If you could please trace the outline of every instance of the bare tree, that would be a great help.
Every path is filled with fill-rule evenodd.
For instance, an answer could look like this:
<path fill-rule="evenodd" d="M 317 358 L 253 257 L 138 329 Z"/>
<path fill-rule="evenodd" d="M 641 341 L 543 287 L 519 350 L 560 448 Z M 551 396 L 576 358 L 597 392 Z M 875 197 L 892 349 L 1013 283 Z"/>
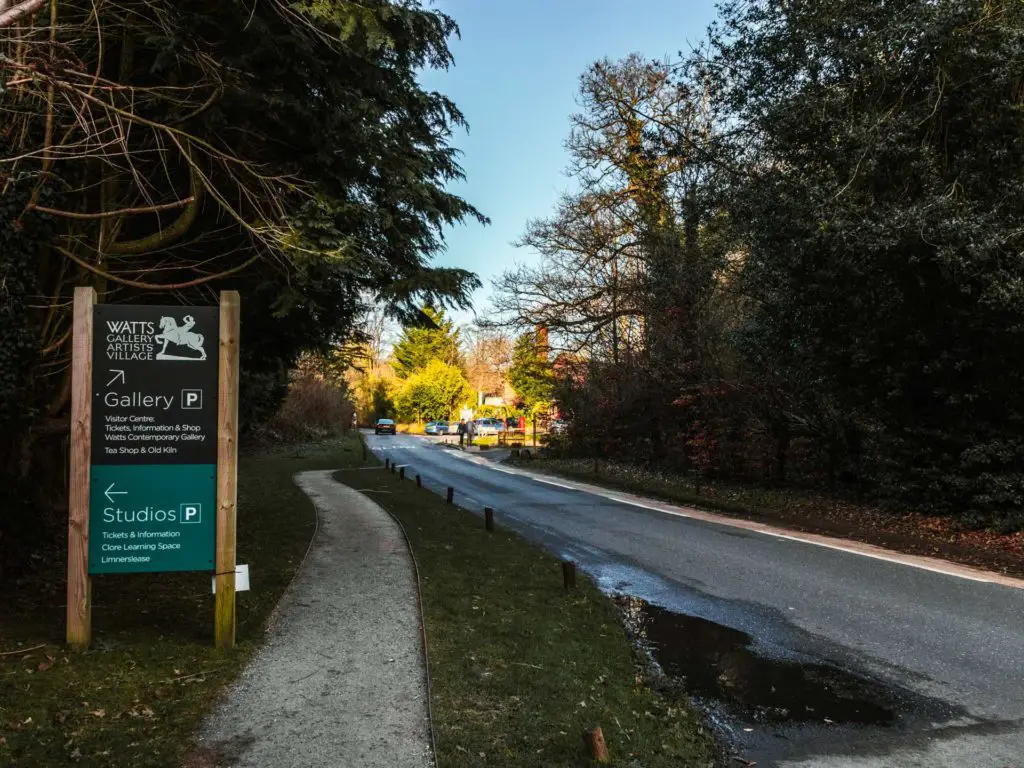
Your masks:
<path fill-rule="evenodd" d="M 465 330 L 466 364 L 467 379 L 474 390 L 489 393 L 499 393 L 503 391 L 506 375 L 512 359 L 512 340 L 506 333 L 499 329 L 483 325 Z"/>
<path fill-rule="evenodd" d="M 12 0 L 0 0 L 0 29 L 13 26 L 40 10 L 46 2 L 46 0 L 21 0 L 19 3 Z"/>

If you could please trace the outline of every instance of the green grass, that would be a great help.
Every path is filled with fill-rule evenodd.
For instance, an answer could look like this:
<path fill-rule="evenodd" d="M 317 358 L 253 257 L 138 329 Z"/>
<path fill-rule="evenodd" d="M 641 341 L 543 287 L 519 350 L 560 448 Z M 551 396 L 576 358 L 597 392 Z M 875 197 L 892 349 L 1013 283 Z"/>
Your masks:
<path fill-rule="evenodd" d="M 213 607 L 209 573 L 110 575 L 93 577 L 93 650 L 76 654 L 64 649 L 65 552 L 47 552 L 40 572 L 15 584 L 5 584 L 0 621 L 0 653 L 43 644 L 43 648 L 0 656 L 0 765 L 24 768 L 39 766 L 77 766 L 149 768 L 179 766 L 203 715 L 209 711 L 223 687 L 234 678 L 259 644 L 264 624 L 303 557 L 316 524 L 312 504 L 292 482 L 294 472 L 359 464 L 363 455 L 357 436 L 241 458 L 239 472 L 238 562 L 250 564 L 252 590 L 238 595 L 238 650 L 221 656 L 212 649 Z"/>
<path fill-rule="evenodd" d="M 440 768 L 479 766 L 590 766 L 581 737 L 583 729 L 601 725 L 615 765 L 650 768 L 715 765 L 716 748 L 709 734 L 688 704 L 662 698 L 646 686 L 614 605 L 579 573 L 577 590 L 564 591 L 559 561 L 515 535 L 500 529 L 487 534 L 482 519 L 388 472 L 338 472 L 338 478 L 365 491 L 400 520 L 407 531 L 420 568 L 433 689 L 433 703 Z"/>

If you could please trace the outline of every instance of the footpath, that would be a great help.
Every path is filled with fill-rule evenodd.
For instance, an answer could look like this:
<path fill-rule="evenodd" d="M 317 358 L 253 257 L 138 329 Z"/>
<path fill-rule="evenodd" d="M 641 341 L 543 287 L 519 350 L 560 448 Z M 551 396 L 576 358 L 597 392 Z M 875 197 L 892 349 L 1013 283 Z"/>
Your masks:
<path fill-rule="evenodd" d="M 320 525 L 304 562 L 279 605 L 264 646 L 204 726 L 196 759 L 189 766 L 212 768 L 426 768 L 434 765 L 430 744 L 427 683 L 413 563 L 400 528 L 384 510 L 363 495 L 334 481 L 330 470 L 297 474 L 295 480 L 316 506 Z"/>

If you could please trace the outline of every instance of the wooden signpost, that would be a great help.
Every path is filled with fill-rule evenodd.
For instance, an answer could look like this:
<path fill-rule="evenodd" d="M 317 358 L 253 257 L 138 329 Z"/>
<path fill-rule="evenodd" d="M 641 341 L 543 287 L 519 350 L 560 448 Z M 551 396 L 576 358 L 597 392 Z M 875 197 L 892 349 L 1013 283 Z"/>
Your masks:
<path fill-rule="evenodd" d="M 218 649 L 232 648 L 235 641 L 235 551 L 237 484 L 237 421 L 239 365 L 239 298 L 236 292 L 221 293 L 221 308 L 136 305 L 99 305 L 92 288 L 75 289 L 73 340 L 68 571 L 67 640 L 73 648 L 86 649 L 91 641 L 91 574 L 181 571 L 213 571 L 216 585 L 215 639 Z"/>

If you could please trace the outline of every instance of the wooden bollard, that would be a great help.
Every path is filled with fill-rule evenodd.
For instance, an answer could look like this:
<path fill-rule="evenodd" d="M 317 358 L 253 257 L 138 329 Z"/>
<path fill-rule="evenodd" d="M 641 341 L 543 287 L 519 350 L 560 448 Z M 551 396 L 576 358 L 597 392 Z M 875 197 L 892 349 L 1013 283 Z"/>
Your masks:
<path fill-rule="evenodd" d="M 399 478 L 403 480 L 404 480 L 405 476 L 405 466 L 401 466 L 399 470 Z"/>
<path fill-rule="evenodd" d="M 454 493 L 454 488 L 450 486 L 447 489 L 447 496 L 446 500 L 448 504 L 453 503 Z"/>
<path fill-rule="evenodd" d="M 362 461 L 365 462 L 367 458 L 367 451 L 365 443 L 362 443 L 361 448 L 362 446 Z"/>
<path fill-rule="evenodd" d="M 494 531 L 494 513 L 493 509 L 489 507 L 485 507 L 484 511 L 485 521 L 485 527 L 487 531 Z"/>
<path fill-rule="evenodd" d="M 417 488 L 422 488 L 422 480 L 420 475 L 416 473 L 415 479 Z"/>
<path fill-rule="evenodd" d="M 596 762 L 600 764 L 606 764 L 609 760 L 609 756 L 602 729 L 599 725 L 583 732 L 583 739 L 591 758 Z"/>
<path fill-rule="evenodd" d="M 571 589 L 576 587 L 576 572 L 575 563 L 571 561 L 563 561 L 562 565 L 563 579 L 563 584 L 565 589 Z"/>
<path fill-rule="evenodd" d="M 385 469 L 389 469 L 390 465 L 390 460 L 391 459 L 387 458 L 385 460 Z"/>
<path fill-rule="evenodd" d="M 395 474 L 397 469 L 397 465 L 393 462 L 392 461 L 390 468 L 391 474 Z"/>

